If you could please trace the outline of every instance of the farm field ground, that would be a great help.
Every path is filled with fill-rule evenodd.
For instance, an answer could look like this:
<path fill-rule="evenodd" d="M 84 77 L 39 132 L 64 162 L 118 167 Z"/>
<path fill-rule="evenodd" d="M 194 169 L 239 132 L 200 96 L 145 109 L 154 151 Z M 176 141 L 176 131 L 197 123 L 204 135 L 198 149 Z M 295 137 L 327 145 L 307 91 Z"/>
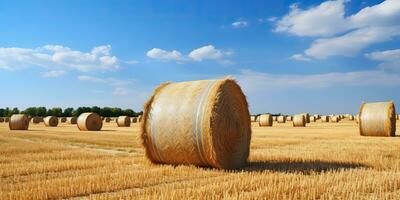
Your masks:
<path fill-rule="evenodd" d="M 400 199 L 400 140 L 399 133 L 393 138 L 359 136 L 357 124 L 353 121 L 344 120 L 339 123 L 312 123 L 304 128 L 293 128 L 290 123 L 280 124 L 275 123 L 273 127 L 260 127 L 254 122 L 252 126 L 253 131 L 249 163 L 247 167 L 234 171 L 227 171 L 189 166 L 153 165 L 145 158 L 139 135 L 139 124 L 134 124 L 130 127 L 116 127 L 116 123 L 105 123 L 101 132 L 80 132 L 75 125 L 60 124 L 56 127 L 46 127 L 42 124 L 30 125 L 29 131 L 9 131 L 7 123 L 0 123 L 0 199 L 45 199 L 49 198 L 96 199 L 277 199 Z"/>

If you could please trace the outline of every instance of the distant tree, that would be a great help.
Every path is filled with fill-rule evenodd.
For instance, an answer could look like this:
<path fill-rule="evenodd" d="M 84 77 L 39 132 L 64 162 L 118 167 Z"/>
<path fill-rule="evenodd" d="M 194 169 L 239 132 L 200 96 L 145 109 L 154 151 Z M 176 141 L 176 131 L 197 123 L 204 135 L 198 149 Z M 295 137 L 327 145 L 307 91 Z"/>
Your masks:
<path fill-rule="evenodd" d="M 64 109 L 63 113 L 63 117 L 71 117 L 73 113 L 74 109 L 72 108 L 68 108 Z"/>
<path fill-rule="evenodd" d="M 100 115 L 101 115 L 101 108 L 96 106 L 94 106 L 91 108 L 91 112 L 96 113 Z"/>
<path fill-rule="evenodd" d="M 8 115 L 8 117 L 9 117 L 14 114 L 19 114 L 20 113 L 19 109 L 15 107 L 15 109 L 14 107 Z"/>
<path fill-rule="evenodd" d="M 44 107 L 37 107 L 37 111 L 36 115 L 42 117 L 48 116 L 47 115 L 47 109 Z"/>
<path fill-rule="evenodd" d="M 0 117 L 5 117 L 6 116 L 5 113 L 5 109 L 1 108 L 0 109 Z"/>
<path fill-rule="evenodd" d="M 135 116 L 136 113 L 131 109 L 126 109 L 123 111 L 123 115 L 125 115 L 131 117 Z"/>
<path fill-rule="evenodd" d="M 118 108 L 113 108 L 111 109 L 112 111 L 112 117 L 117 117 L 122 115 L 122 109 Z"/>
<path fill-rule="evenodd" d="M 107 117 L 111 117 L 112 115 L 112 109 L 109 107 L 105 107 L 101 109 L 100 114 L 102 116 Z"/>
<path fill-rule="evenodd" d="M 56 108 L 49 109 L 48 112 L 50 111 L 51 115 L 52 116 L 61 117 L 63 112 L 62 113 L 62 109 L 60 108 L 54 107 Z"/>
<path fill-rule="evenodd" d="M 38 111 L 36 107 L 30 107 L 26 109 L 23 111 L 24 113 L 30 116 L 37 116 Z"/>

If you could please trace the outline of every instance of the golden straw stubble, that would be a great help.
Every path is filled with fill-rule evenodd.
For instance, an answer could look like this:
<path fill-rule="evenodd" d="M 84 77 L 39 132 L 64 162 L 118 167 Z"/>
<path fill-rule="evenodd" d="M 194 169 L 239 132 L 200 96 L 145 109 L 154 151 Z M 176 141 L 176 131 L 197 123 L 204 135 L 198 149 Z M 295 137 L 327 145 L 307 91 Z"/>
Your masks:
<path fill-rule="evenodd" d="M 188 164 L 200 166 L 206 166 L 224 169 L 233 169 L 242 167 L 246 164 L 249 153 L 251 134 L 250 116 L 246 99 L 239 85 L 233 79 L 223 79 L 219 80 L 206 80 L 175 83 L 165 83 L 158 87 L 145 105 L 141 126 L 141 131 L 142 141 L 146 151 L 146 156 L 154 163 L 179 164 Z"/>

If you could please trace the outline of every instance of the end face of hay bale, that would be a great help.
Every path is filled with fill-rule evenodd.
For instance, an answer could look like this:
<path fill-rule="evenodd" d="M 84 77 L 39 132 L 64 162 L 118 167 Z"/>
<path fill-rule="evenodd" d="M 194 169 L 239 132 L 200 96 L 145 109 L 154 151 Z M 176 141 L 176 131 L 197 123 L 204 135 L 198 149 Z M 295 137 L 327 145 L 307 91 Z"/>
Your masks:
<path fill-rule="evenodd" d="M 316 122 L 316 117 L 315 116 L 311 116 L 309 117 L 310 121 L 311 122 Z"/>
<path fill-rule="evenodd" d="M 334 123 L 338 123 L 341 119 L 340 120 L 340 116 L 331 116 L 330 118 L 330 122 Z"/>
<path fill-rule="evenodd" d="M 293 126 L 296 127 L 305 127 L 306 125 L 306 118 L 304 114 L 297 114 L 299 115 L 295 115 L 293 118 Z"/>
<path fill-rule="evenodd" d="M 259 126 L 272 126 L 273 124 L 273 119 L 272 115 L 268 114 L 263 114 L 259 116 Z"/>
<path fill-rule="evenodd" d="M 52 127 L 56 127 L 58 124 L 58 118 L 54 116 L 48 116 L 44 118 L 44 122 L 45 126 Z"/>
<path fill-rule="evenodd" d="M 396 113 L 394 103 L 390 101 L 391 102 L 363 103 L 360 108 L 359 117 L 358 122 L 360 135 L 365 136 L 395 136 L 396 128 Z"/>
<path fill-rule="evenodd" d="M 131 122 L 133 123 L 137 123 L 138 119 L 137 121 L 137 117 L 131 117 Z"/>
<path fill-rule="evenodd" d="M 77 125 L 80 131 L 100 131 L 102 127 L 103 124 L 100 116 L 96 113 L 83 113 L 78 117 L 77 121 Z"/>
<path fill-rule="evenodd" d="M 117 123 L 118 127 L 130 127 L 131 122 L 130 117 L 126 116 L 121 116 L 117 118 Z"/>
<path fill-rule="evenodd" d="M 303 115 L 305 119 L 306 123 L 310 123 L 310 117 L 309 113 L 302 113 L 299 115 Z"/>
<path fill-rule="evenodd" d="M 67 123 L 70 124 L 77 124 L 77 117 L 67 117 Z"/>
<path fill-rule="evenodd" d="M 32 117 L 31 122 L 35 124 L 36 124 L 40 123 L 44 121 L 43 118 L 44 117 L 40 117 L 36 116 L 37 117 Z"/>
<path fill-rule="evenodd" d="M 66 123 L 67 122 L 67 118 L 65 117 L 60 117 L 60 122 L 62 123 Z"/>
<path fill-rule="evenodd" d="M 190 164 L 200 166 L 206 166 L 224 169 L 230 169 L 239 168 L 246 164 L 249 152 L 251 133 L 250 116 L 246 99 L 242 91 L 235 81 L 230 79 L 224 79 L 222 80 L 206 80 L 163 84 L 157 88 L 144 107 L 143 121 L 141 124 L 141 128 L 143 144 L 146 150 L 146 156 L 154 163 L 181 164 Z M 170 115 L 170 110 L 174 110 L 174 115 Z"/>
<path fill-rule="evenodd" d="M 286 119 L 286 121 L 292 121 L 293 120 L 293 116 L 287 116 Z"/>
<path fill-rule="evenodd" d="M 109 117 L 105 117 L 104 120 L 107 124 L 108 123 L 111 121 L 111 118 Z"/>
<path fill-rule="evenodd" d="M 280 123 L 285 123 L 286 121 L 286 117 L 284 116 L 278 116 L 277 118 L 277 122 Z"/>
<path fill-rule="evenodd" d="M 4 123 L 4 118 L 2 117 L 0 117 L 0 123 Z"/>
<path fill-rule="evenodd" d="M 9 117 L 4 117 L 4 122 L 8 123 L 10 119 Z"/>
<path fill-rule="evenodd" d="M 23 114 L 16 114 L 12 115 L 9 121 L 9 129 L 12 130 L 28 130 L 29 124 L 29 119 L 27 115 Z"/>
<path fill-rule="evenodd" d="M 329 122 L 329 116 L 324 116 L 326 115 L 322 116 L 321 117 L 321 122 Z"/>

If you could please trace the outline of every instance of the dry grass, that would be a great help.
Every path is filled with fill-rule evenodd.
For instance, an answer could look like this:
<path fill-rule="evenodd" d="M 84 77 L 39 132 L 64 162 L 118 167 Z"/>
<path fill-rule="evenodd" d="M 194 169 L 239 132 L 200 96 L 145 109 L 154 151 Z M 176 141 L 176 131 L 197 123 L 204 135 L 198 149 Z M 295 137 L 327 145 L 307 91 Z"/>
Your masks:
<path fill-rule="evenodd" d="M 62 124 L 58 127 L 46 127 L 42 124 L 30 126 L 30 131 L 9 131 L 6 123 L 0 123 L 0 199 L 37 199 L 60 198 L 125 199 L 248 199 L 400 199 L 400 155 L 399 150 L 400 138 L 360 137 L 355 122 L 344 120 L 338 124 L 326 123 L 312 123 L 304 128 L 293 128 L 291 122 L 283 124 L 276 124 L 272 127 L 259 127 L 254 122 L 249 166 L 244 169 L 236 171 L 226 171 L 188 166 L 152 165 L 145 159 L 139 138 L 139 128 L 136 123 L 131 127 L 118 128 L 115 123 L 105 124 L 102 132 L 81 132 L 73 125 Z"/>

